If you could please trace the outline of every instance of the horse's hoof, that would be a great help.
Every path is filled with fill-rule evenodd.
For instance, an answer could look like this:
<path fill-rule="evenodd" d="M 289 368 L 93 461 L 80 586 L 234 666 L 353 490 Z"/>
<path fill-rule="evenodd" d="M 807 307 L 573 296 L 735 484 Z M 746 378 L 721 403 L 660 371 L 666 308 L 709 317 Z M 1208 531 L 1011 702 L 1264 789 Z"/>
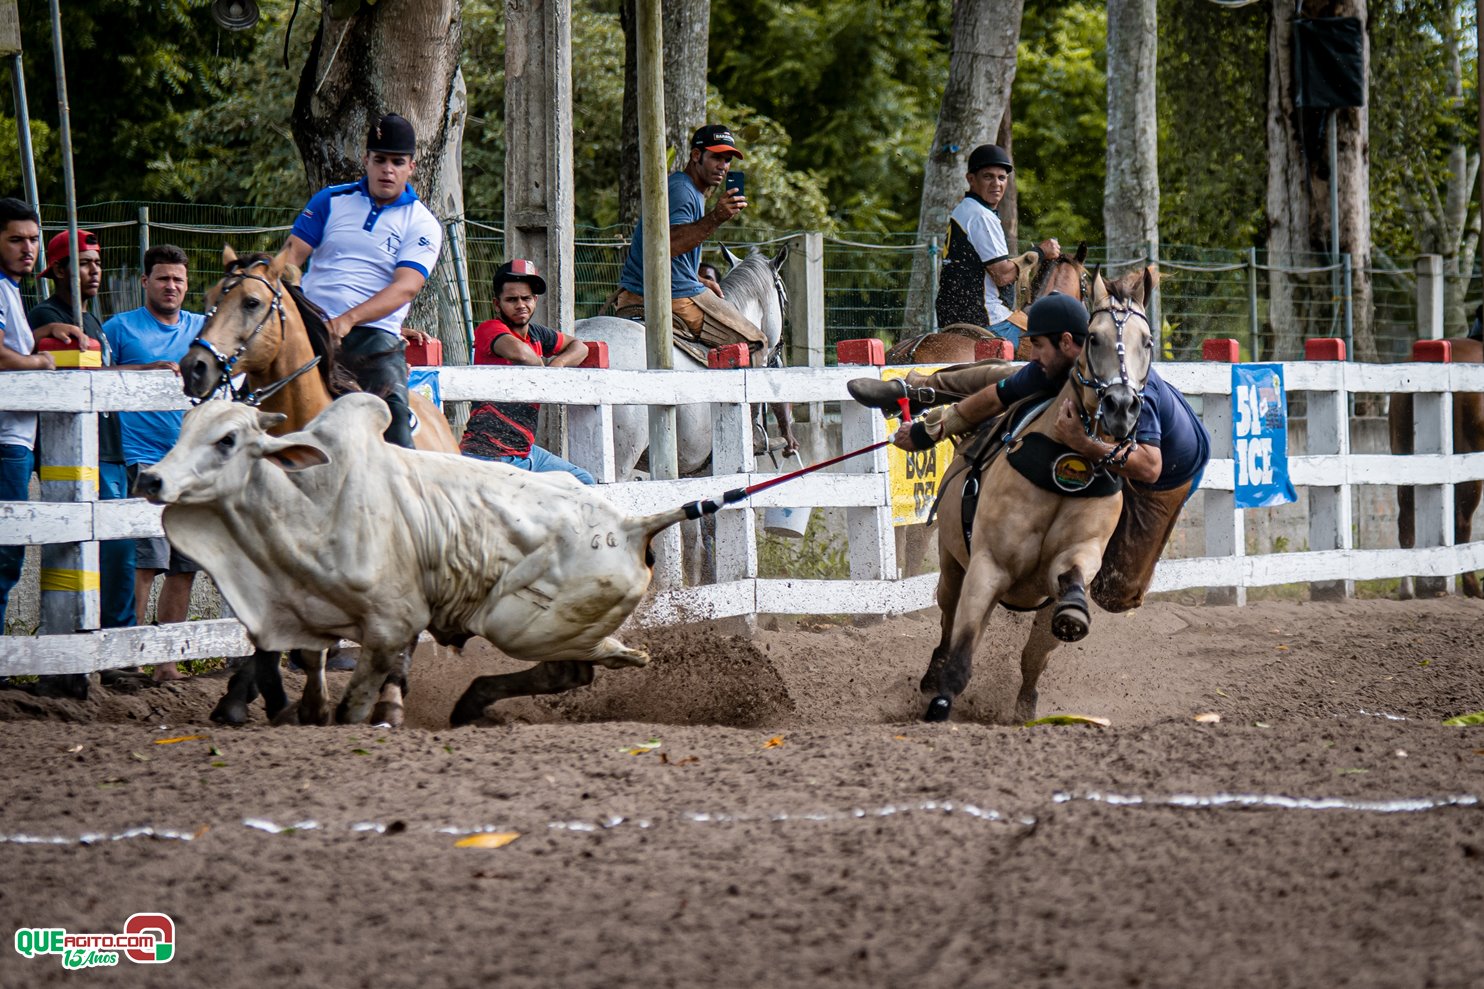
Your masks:
<path fill-rule="evenodd" d="M 300 725 L 328 726 L 331 722 L 328 707 L 321 707 L 317 709 L 307 706 L 301 701 L 297 706 L 297 720 Z"/>
<path fill-rule="evenodd" d="M 269 692 L 264 692 L 263 696 L 266 713 L 271 723 L 289 707 L 290 703 L 286 694 L 279 690 L 276 696 L 270 696 Z"/>
<path fill-rule="evenodd" d="M 378 702 L 373 708 L 370 718 L 370 722 L 373 727 L 394 729 L 402 726 L 404 718 L 404 708 L 400 703 Z"/>
<path fill-rule="evenodd" d="M 280 711 L 269 718 L 270 725 L 277 726 L 295 725 L 301 723 L 299 719 L 299 702 L 290 702 Z"/>
<path fill-rule="evenodd" d="M 1037 715 L 1038 701 L 1038 691 L 1031 691 L 1027 694 L 1022 694 L 1017 698 L 1016 707 L 1016 721 L 1022 724 L 1035 719 Z"/>
<path fill-rule="evenodd" d="M 1090 628 L 1090 617 L 1086 611 L 1075 605 L 1063 605 L 1057 609 L 1052 622 L 1052 633 L 1058 639 L 1064 642 L 1076 642 L 1086 637 Z"/>
<path fill-rule="evenodd" d="M 208 716 L 213 723 L 231 726 L 240 726 L 246 723 L 249 715 L 246 705 L 235 701 L 229 697 L 224 697 Z"/>
<path fill-rule="evenodd" d="M 923 720 L 930 723 L 939 723 L 948 721 L 951 711 L 952 699 L 945 695 L 938 695 L 931 700 L 924 715 Z"/>

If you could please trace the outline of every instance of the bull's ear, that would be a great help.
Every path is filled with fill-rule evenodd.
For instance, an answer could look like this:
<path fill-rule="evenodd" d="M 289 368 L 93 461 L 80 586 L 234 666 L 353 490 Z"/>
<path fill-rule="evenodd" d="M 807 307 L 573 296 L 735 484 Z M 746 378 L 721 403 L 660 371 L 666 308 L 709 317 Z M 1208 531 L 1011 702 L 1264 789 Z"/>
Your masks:
<path fill-rule="evenodd" d="M 287 421 L 287 415 L 280 413 L 263 412 L 259 410 L 258 415 L 258 425 L 265 433 Z"/>
<path fill-rule="evenodd" d="M 330 463 L 330 457 L 326 452 L 310 444 L 296 443 L 266 453 L 264 459 L 278 466 L 285 471 L 291 473 Z"/>

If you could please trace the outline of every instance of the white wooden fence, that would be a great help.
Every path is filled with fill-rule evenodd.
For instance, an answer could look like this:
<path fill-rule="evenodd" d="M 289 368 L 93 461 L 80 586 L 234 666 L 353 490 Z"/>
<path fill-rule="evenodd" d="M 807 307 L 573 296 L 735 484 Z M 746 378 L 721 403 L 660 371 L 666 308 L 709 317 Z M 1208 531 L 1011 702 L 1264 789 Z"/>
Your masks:
<path fill-rule="evenodd" d="M 1308 394 L 1308 455 L 1289 458 L 1292 481 L 1309 489 L 1309 551 L 1245 556 L 1243 512 L 1234 508 L 1229 412 L 1230 364 L 1160 364 L 1161 375 L 1188 395 L 1206 395 L 1205 418 L 1214 439 L 1213 460 L 1204 476 L 1206 556 L 1163 561 L 1151 589 L 1226 588 L 1240 602 L 1247 587 L 1297 582 L 1329 582 L 1343 594 L 1358 580 L 1409 575 L 1444 578 L 1484 567 L 1484 541 L 1453 546 L 1453 483 L 1484 479 L 1484 454 L 1451 454 L 1452 391 L 1484 391 L 1484 366 L 1440 364 L 1372 365 L 1315 362 L 1285 364 L 1286 388 Z M 614 501 L 637 513 L 653 511 L 766 479 L 753 458 L 748 405 L 757 402 L 839 403 L 842 449 L 857 449 L 885 437 L 882 417 L 846 399 L 845 381 L 873 370 L 857 367 L 692 372 L 458 367 L 439 372 L 443 400 L 520 400 L 568 404 L 570 458 L 591 470 Z M 850 573 L 848 580 L 759 579 L 754 512 L 743 505 L 717 517 L 717 583 L 705 586 L 679 587 L 678 537 L 673 529 L 658 541 L 657 590 L 634 617 L 645 626 L 760 614 L 890 614 L 931 606 L 937 575 L 898 580 L 884 449 L 756 495 L 749 507 L 826 506 L 846 510 Z M 0 638 L 0 675 L 80 672 L 168 660 L 245 654 L 252 648 L 236 620 L 215 620 L 169 626 Z M 183 408 L 178 380 L 168 372 L 58 371 L 7 373 L 0 377 L 0 408 L 43 412 L 43 429 L 83 435 L 82 448 L 97 456 L 93 411 Z M 711 403 L 713 410 L 715 477 L 614 484 L 612 405 Z M 0 544 L 81 544 L 84 557 L 96 561 L 95 541 L 161 534 L 159 509 L 139 500 L 0 502 Z M 1351 455 L 1347 417 L 1351 392 L 1416 392 L 1417 454 L 1403 457 Z M 1351 485 L 1417 484 L 1417 549 L 1359 550 L 1352 544 Z M 92 499 L 88 485 L 78 485 L 71 496 Z M 570 405 L 572 395 L 605 404 Z"/>

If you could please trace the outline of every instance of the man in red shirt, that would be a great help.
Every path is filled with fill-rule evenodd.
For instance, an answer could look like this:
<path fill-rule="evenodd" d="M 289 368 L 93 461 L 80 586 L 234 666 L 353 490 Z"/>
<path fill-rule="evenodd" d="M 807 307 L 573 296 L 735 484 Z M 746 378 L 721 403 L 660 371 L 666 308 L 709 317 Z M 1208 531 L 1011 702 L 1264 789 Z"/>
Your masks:
<path fill-rule="evenodd" d="M 532 261 L 515 259 L 500 266 L 493 280 L 493 292 L 499 318 L 483 322 L 475 331 L 474 364 L 479 365 L 511 365 L 569 367 L 578 365 L 588 356 L 586 343 L 531 321 L 537 297 L 546 293 L 546 284 Z M 502 462 L 530 471 L 567 471 L 589 486 L 595 481 L 587 471 L 534 444 L 534 434 L 540 407 L 539 403 L 485 403 L 472 410 L 460 447 L 463 455 Z"/>

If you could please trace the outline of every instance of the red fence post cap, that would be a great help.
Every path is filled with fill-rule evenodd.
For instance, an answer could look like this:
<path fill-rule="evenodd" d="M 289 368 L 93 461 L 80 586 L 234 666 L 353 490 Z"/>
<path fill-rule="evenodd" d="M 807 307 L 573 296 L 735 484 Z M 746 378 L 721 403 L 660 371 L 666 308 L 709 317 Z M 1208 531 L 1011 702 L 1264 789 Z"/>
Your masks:
<path fill-rule="evenodd" d="M 1446 340 L 1419 340 L 1414 342 L 1412 349 L 1412 357 L 1414 361 L 1423 362 L 1452 363 L 1451 342 Z"/>
<path fill-rule="evenodd" d="M 745 368 L 750 366 L 750 352 L 747 345 L 738 343 L 712 348 L 707 352 L 707 366 L 711 369 L 726 369 Z"/>
<path fill-rule="evenodd" d="M 1306 361 L 1346 361 L 1346 349 L 1345 340 L 1338 338 L 1315 338 L 1305 340 L 1304 351 Z"/>
<path fill-rule="evenodd" d="M 406 363 L 410 366 L 442 366 L 442 344 L 440 340 L 430 337 L 426 343 L 408 343 L 406 349 Z"/>
<path fill-rule="evenodd" d="M 589 368 L 604 369 L 609 368 L 609 358 L 608 343 L 601 341 L 585 341 L 587 348 L 587 356 L 576 366 L 582 368 Z"/>
<path fill-rule="evenodd" d="M 1240 363 L 1240 346 L 1238 340 L 1231 338 L 1211 338 L 1203 341 L 1202 348 L 1202 360 L 1207 361 L 1229 363 Z"/>
<path fill-rule="evenodd" d="M 836 343 L 837 363 L 841 365 L 860 365 L 885 366 L 885 348 L 883 343 L 878 337 L 840 341 Z"/>

